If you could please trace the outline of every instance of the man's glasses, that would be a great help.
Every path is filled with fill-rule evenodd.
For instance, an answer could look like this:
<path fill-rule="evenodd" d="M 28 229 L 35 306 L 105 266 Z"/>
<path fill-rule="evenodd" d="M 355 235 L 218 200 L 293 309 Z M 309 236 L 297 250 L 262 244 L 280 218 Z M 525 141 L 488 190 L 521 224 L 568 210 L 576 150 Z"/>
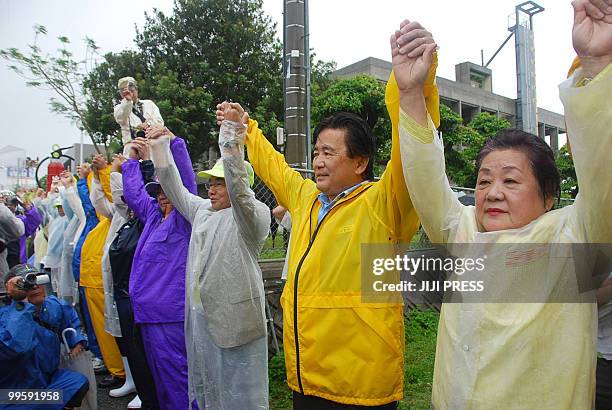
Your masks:
<path fill-rule="evenodd" d="M 215 181 L 211 182 L 206 182 L 204 185 L 207 190 L 209 190 L 212 188 L 216 188 L 214 189 L 221 188 L 225 188 L 226 185 L 224 181 Z"/>

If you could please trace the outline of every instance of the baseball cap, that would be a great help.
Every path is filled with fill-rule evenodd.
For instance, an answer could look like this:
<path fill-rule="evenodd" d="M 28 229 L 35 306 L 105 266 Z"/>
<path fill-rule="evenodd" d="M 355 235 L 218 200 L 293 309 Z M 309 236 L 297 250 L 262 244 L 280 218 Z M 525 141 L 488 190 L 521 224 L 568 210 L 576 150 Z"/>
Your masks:
<path fill-rule="evenodd" d="M 224 168 L 222 159 L 219 159 L 211 169 L 203 171 L 198 172 L 197 175 L 199 177 L 209 179 L 212 177 L 221 178 L 225 178 L 224 173 Z M 252 187 L 254 183 L 254 171 L 252 166 L 249 162 L 245 161 L 244 162 L 248 178 L 249 184 Z"/>
<path fill-rule="evenodd" d="M 126 87 L 131 83 L 135 86 L 137 85 L 136 81 L 133 77 L 127 76 L 128 77 L 124 77 L 118 80 L 118 89 L 120 90 L 125 87 Z"/>

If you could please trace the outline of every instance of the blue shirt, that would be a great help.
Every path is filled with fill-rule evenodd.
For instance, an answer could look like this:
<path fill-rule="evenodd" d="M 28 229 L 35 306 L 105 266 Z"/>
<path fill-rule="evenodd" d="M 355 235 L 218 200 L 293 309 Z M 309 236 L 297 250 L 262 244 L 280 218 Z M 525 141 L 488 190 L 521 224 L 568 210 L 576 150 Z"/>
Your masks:
<path fill-rule="evenodd" d="M 369 182 L 369 180 L 366 180 L 346 189 L 339 194 L 331 201 L 328 196 L 323 193 L 318 194 L 318 199 L 321 203 L 321 207 L 318 214 L 318 219 L 317 224 L 319 224 L 324 217 L 333 207 L 336 203 L 348 195 L 362 185 Z"/>

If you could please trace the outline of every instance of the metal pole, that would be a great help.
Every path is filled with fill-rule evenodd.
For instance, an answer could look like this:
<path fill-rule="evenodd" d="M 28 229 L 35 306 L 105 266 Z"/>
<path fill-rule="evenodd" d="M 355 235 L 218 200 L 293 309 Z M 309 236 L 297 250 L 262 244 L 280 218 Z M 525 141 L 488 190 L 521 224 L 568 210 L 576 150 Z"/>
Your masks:
<path fill-rule="evenodd" d="M 80 160 L 79 164 L 81 164 L 84 162 L 83 159 L 83 146 L 84 140 L 83 136 L 83 132 L 81 129 L 80 144 L 80 157 L 79 155 Z"/>
<path fill-rule="evenodd" d="M 307 161 L 306 140 L 306 123 L 305 119 L 306 109 L 306 67 L 304 46 L 305 42 L 305 15 L 304 0 L 285 0 L 285 14 L 284 18 L 285 24 L 284 52 L 283 57 L 286 63 L 286 67 L 284 79 L 285 109 L 286 151 L 286 159 L 290 165 L 304 167 Z"/>
<path fill-rule="evenodd" d="M 308 169 L 312 169 L 312 146 L 311 123 L 311 65 L 309 47 L 309 9 L 308 4 L 309 0 L 304 0 L 304 17 L 305 21 L 304 28 L 304 48 L 306 72 L 306 103 L 305 108 L 306 130 L 306 163 Z"/>

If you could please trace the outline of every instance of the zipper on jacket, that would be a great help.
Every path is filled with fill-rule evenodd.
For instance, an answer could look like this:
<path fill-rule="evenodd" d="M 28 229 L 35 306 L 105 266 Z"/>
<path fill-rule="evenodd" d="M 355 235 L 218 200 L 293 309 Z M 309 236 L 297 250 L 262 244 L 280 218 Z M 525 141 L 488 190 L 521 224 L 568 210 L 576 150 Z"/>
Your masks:
<path fill-rule="evenodd" d="M 304 394 L 301 377 L 300 364 L 299 342 L 298 335 L 297 317 L 298 295 L 298 287 L 299 275 L 302 265 L 312 246 L 319 230 L 323 222 L 326 218 L 336 206 L 335 206 L 318 222 L 314 233 L 310 239 L 308 246 L 301 258 L 296 269 L 296 272 L 294 280 L 294 305 L 293 309 L 294 327 L 295 350 L 296 354 L 296 370 L 299 389 L 301 394 Z M 309 228 L 311 225 L 312 212 L 318 199 L 315 199 L 311 207 L 309 217 Z M 366 188 L 354 196 L 340 203 L 347 202 L 357 197 L 371 187 L 366 187 Z"/>

